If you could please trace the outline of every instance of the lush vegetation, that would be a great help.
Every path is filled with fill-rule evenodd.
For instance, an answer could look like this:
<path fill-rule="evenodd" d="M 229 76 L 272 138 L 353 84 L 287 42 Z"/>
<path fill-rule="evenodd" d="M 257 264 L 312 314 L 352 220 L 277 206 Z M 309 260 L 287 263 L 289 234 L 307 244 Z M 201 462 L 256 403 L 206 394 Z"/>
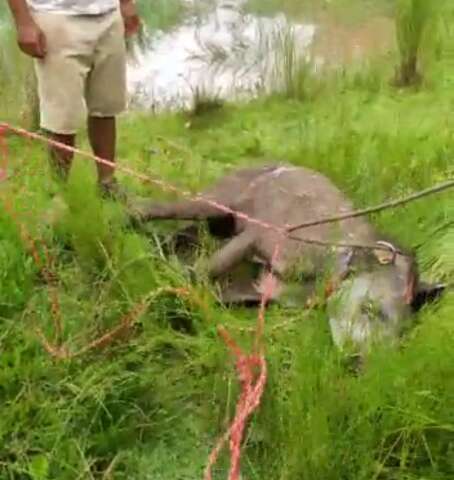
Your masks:
<path fill-rule="evenodd" d="M 249 348 L 256 311 L 223 309 L 215 302 L 215 290 L 202 280 L 197 281 L 174 259 L 164 259 L 159 238 L 175 225 L 154 224 L 140 234 L 130 228 L 120 205 L 101 200 L 96 193 L 93 165 L 78 157 L 68 187 L 52 199 L 57 189 L 47 172 L 45 148 L 19 137 L 8 137 L 10 179 L 0 184 L 0 479 L 200 479 L 209 453 L 233 412 L 238 390 L 231 360 L 217 334 L 216 325 L 225 324 L 244 347 Z M 240 106 L 226 105 L 199 116 L 169 115 L 128 114 L 120 120 L 119 155 L 123 163 L 144 173 L 157 174 L 182 187 L 195 191 L 234 166 L 259 163 L 273 157 L 312 167 L 326 173 L 361 206 L 414 191 L 453 176 L 454 140 L 453 130 L 454 70 L 451 60 L 454 12 L 447 4 L 428 43 L 420 45 L 422 81 L 418 88 L 399 90 L 390 81 L 401 58 L 398 52 L 301 82 L 292 81 L 287 92 Z M 333 348 L 324 312 L 272 307 L 267 314 L 266 338 L 269 379 L 262 405 L 250 424 L 243 459 L 243 479 L 316 480 L 448 480 L 454 477 L 454 300 L 449 292 L 440 303 L 424 310 L 399 350 L 377 349 L 368 360 L 364 375 L 354 376 L 345 369 L 342 356 Z M 416 250 L 424 279 L 450 282 L 454 273 L 454 199 L 452 191 L 370 219 L 385 232 Z M 74 353 L 114 326 L 141 301 L 148 305 L 127 336 L 72 359 L 58 359 L 47 352 L 37 333 L 38 327 L 53 343 L 55 316 L 51 311 L 56 291 L 63 325 L 60 341 Z M 1 43 L 0 118 L 22 123 L 23 97 L 20 93 L 27 62 Z M 121 175 L 122 182 L 143 195 L 171 198 L 154 187 Z M 213 244 L 208 240 L 195 267 L 199 278 L 204 278 L 204 261 Z M 225 478 L 228 456 L 223 455 L 215 478 Z M 40 271 L 32 255 L 35 251 L 52 274 Z"/>

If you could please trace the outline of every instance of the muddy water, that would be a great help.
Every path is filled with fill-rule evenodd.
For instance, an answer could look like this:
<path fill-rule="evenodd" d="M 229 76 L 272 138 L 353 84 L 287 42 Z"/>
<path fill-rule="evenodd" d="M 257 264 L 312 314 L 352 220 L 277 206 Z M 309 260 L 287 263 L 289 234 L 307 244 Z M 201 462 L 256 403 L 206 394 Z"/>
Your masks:
<path fill-rule="evenodd" d="M 204 14 L 190 13 L 183 23 L 169 32 L 154 32 L 149 37 L 144 48 L 136 48 L 134 57 L 129 66 L 130 107 L 158 111 L 172 109 L 190 108 L 197 96 L 235 100 L 247 99 L 282 87 L 282 76 L 278 75 L 282 68 L 283 58 L 295 46 L 294 62 L 306 62 L 311 69 L 319 71 L 321 66 L 350 62 L 374 52 L 381 52 L 392 47 L 393 32 L 391 22 L 384 18 L 373 18 L 358 27 L 346 26 L 327 16 L 317 18 L 315 22 L 293 21 L 280 12 L 271 17 L 262 17 L 245 13 L 245 0 L 213 0 Z M 183 0 L 190 4 L 199 1 Z"/>
<path fill-rule="evenodd" d="M 389 17 L 376 15 L 357 24 L 348 24 L 324 14 L 318 21 L 319 27 L 315 38 L 312 47 L 313 56 L 322 60 L 324 64 L 333 65 L 347 65 L 373 57 L 386 54 L 396 48 L 394 23 Z"/>
<path fill-rule="evenodd" d="M 203 16 L 190 16 L 182 25 L 170 32 L 158 32 L 151 37 L 146 48 L 136 52 L 136 62 L 131 64 L 129 70 L 129 90 L 131 94 L 131 105 L 155 110 L 190 107 L 195 95 L 233 99 L 249 98 L 259 94 L 270 85 L 276 57 L 276 50 L 283 32 L 291 31 L 299 47 L 299 51 L 304 53 L 313 41 L 316 26 L 309 24 L 293 24 L 282 14 L 277 14 L 271 18 L 262 18 L 244 13 L 244 0 L 222 0 L 214 3 L 211 10 Z"/>

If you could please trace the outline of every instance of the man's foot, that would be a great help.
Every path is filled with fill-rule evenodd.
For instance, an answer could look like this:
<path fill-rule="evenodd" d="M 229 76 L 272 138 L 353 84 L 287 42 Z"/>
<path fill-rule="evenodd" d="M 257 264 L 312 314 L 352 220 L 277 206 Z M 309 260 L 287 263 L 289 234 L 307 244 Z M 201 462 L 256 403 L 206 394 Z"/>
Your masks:
<path fill-rule="evenodd" d="M 103 198 L 118 201 L 124 203 L 128 203 L 131 195 L 124 187 L 120 185 L 116 179 L 112 179 L 107 181 L 101 181 L 99 184 L 100 193 Z"/>
<path fill-rule="evenodd" d="M 122 203 L 125 208 L 129 223 L 131 226 L 138 227 L 141 225 L 149 206 L 149 199 L 141 197 L 133 193 L 121 185 L 116 180 L 112 180 L 107 182 L 100 182 L 99 185 L 101 196 L 105 199 L 113 200 Z"/>

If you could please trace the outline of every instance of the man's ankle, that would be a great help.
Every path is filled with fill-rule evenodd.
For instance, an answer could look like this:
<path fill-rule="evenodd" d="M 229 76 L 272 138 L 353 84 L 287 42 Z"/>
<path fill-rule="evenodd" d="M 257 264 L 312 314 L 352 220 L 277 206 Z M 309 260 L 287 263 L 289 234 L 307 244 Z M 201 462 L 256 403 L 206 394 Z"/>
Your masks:
<path fill-rule="evenodd" d="M 98 183 L 100 192 L 102 197 L 120 201 L 127 201 L 128 197 L 127 193 L 124 188 L 120 185 L 115 177 L 109 177 L 111 178 L 99 179 Z"/>
<path fill-rule="evenodd" d="M 111 175 L 113 176 L 98 177 L 98 184 L 100 189 L 109 189 L 114 188 L 118 186 L 118 182 L 115 176 Z"/>
<path fill-rule="evenodd" d="M 54 176 L 55 180 L 61 183 L 66 183 L 68 179 L 74 155 L 73 151 L 60 148 L 55 145 L 50 145 L 49 148 L 50 164 L 53 176 Z M 74 148 L 76 138 L 75 134 L 60 134 L 48 131 L 46 131 L 49 138 L 53 141 L 63 144 L 70 148 Z"/>

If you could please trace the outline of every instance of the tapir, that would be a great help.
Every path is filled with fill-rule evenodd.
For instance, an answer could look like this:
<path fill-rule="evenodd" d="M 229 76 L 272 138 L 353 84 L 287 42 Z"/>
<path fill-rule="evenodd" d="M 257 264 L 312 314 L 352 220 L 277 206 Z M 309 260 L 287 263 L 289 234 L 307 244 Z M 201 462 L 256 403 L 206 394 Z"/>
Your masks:
<path fill-rule="evenodd" d="M 340 348 L 354 347 L 358 351 L 363 351 L 376 341 L 397 342 L 415 311 L 420 309 L 427 301 L 437 298 L 445 288 L 441 285 L 431 285 L 420 283 L 415 256 L 385 241 L 366 217 L 350 218 L 337 222 L 316 225 L 287 234 L 289 227 L 353 211 L 352 201 L 325 176 L 308 168 L 281 163 L 237 169 L 223 177 L 211 187 L 193 199 L 164 203 L 146 201 L 133 215 L 135 223 L 161 219 L 175 219 L 207 222 L 211 234 L 222 240 L 222 246 L 210 257 L 208 270 L 211 279 L 221 284 L 221 300 L 228 304 L 260 302 L 265 291 L 269 287 L 270 301 L 279 302 L 288 297 L 287 290 L 307 301 L 320 290 L 320 285 L 326 284 L 326 305 L 333 341 Z M 254 274 L 235 279 L 235 272 L 243 264 L 255 265 Z M 180 239 L 186 234 L 197 230 L 190 226 L 178 234 Z"/>

